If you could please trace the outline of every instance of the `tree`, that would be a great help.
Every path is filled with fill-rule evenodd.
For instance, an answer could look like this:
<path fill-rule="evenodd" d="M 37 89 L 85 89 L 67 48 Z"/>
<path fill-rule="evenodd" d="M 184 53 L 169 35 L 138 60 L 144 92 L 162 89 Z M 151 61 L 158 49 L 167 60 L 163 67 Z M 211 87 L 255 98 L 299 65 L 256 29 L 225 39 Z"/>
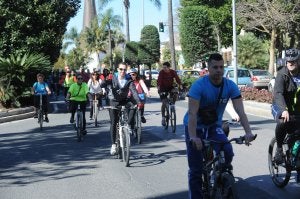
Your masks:
<path fill-rule="evenodd" d="M 237 15 L 240 20 L 240 22 L 245 30 L 256 31 L 267 34 L 270 38 L 269 43 L 269 65 L 268 69 L 271 74 L 274 74 L 274 69 L 276 40 L 282 30 L 287 29 L 287 24 L 294 23 L 298 24 L 296 20 L 299 16 L 298 12 L 300 3 L 300 1 L 298 0 L 294 2 L 281 0 L 277 1 L 257 0 L 243 0 L 236 3 L 237 9 Z"/>
<path fill-rule="evenodd" d="M 265 69 L 267 68 L 268 58 L 268 46 L 262 40 L 257 38 L 253 33 L 247 33 L 244 35 L 239 35 L 238 38 L 238 44 L 237 48 L 238 52 L 238 65 L 242 66 L 246 66 L 248 68 L 258 68 Z"/>
<path fill-rule="evenodd" d="M 114 15 L 113 13 L 113 9 L 111 8 L 109 9 L 101 15 L 100 14 L 101 27 L 105 28 L 105 29 L 108 33 L 108 38 L 109 46 L 108 50 L 110 59 L 110 68 L 112 68 L 113 56 L 112 49 L 113 51 L 112 44 L 112 29 L 117 28 L 121 26 L 123 26 L 122 19 L 119 15 Z"/>
<path fill-rule="evenodd" d="M 141 62 L 141 63 L 145 64 L 149 66 L 154 63 L 159 61 L 160 57 L 160 42 L 158 30 L 156 26 L 152 25 L 147 25 L 142 29 L 140 42 L 138 54 L 138 58 Z"/>
<path fill-rule="evenodd" d="M 134 41 L 131 41 L 126 43 L 125 52 L 124 54 L 125 62 L 131 65 L 138 65 L 139 60 L 138 59 L 138 53 L 139 47 L 139 43 Z"/>
<path fill-rule="evenodd" d="M 56 61 L 59 56 L 62 45 L 63 34 L 65 33 L 67 24 L 71 17 L 75 16 L 80 6 L 80 0 L 49 1 L 43 1 L 39 0 L 31 1 L 8 1 L 0 0 L 0 47 L 1 45 L 0 53 L 0 57 L 8 57 L 10 54 L 19 53 L 38 52 L 49 56 L 52 63 Z"/>
<path fill-rule="evenodd" d="M 129 43 L 130 39 L 129 22 L 129 12 L 130 4 L 130 0 L 123 0 L 123 4 L 125 9 L 126 27 L 126 39 Z M 160 0 L 151 0 L 149 1 L 153 2 L 156 7 L 160 9 L 161 5 L 161 4 Z M 102 8 L 104 6 L 113 0 L 99 0 Z"/>
<path fill-rule="evenodd" d="M 198 62 L 202 60 L 206 53 L 218 50 L 217 49 L 216 41 L 211 33 L 213 32 L 210 19 L 207 11 L 204 7 L 198 6 L 189 6 L 181 9 L 180 14 L 180 27 L 179 25 L 180 33 L 180 38 L 182 48 L 182 52 L 185 60 L 186 65 L 191 66 Z"/>

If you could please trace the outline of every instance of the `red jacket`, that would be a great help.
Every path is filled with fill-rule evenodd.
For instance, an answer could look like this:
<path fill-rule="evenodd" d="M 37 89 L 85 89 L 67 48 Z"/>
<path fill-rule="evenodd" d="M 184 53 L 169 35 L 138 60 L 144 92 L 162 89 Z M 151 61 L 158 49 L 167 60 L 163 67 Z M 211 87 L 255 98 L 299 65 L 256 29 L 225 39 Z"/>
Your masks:
<path fill-rule="evenodd" d="M 178 76 L 175 70 L 171 69 L 170 70 L 169 72 L 166 72 L 163 70 L 160 71 L 158 76 L 157 85 L 159 87 L 160 91 L 164 92 L 165 91 L 169 91 L 173 89 L 174 79 L 174 77 L 177 83 L 177 84 L 181 85 L 181 81 Z"/>

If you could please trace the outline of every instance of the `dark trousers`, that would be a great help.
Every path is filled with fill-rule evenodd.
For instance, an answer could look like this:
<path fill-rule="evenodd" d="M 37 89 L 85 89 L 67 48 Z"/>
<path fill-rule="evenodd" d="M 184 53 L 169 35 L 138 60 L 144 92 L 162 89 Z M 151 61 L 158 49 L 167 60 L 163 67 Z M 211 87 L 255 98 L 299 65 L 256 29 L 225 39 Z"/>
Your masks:
<path fill-rule="evenodd" d="M 86 101 L 75 101 L 71 100 L 70 102 L 70 106 L 71 116 L 74 120 L 74 116 L 78 106 L 79 103 L 80 107 L 80 108 L 83 114 L 83 130 L 87 129 L 86 128 L 86 119 L 85 115 L 86 109 Z"/>
<path fill-rule="evenodd" d="M 116 142 L 116 135 L 117 131 L 116 127 L 119 120 L 119 113 L 120 111 L 116 109 L 110 109 L 109 112 L 111 123 L 110 128 L 111 140 L 112 144 L 115 144 Z M 128 124 L 133 128 L 134 123 L 134 119 L 135 109 L 129 109 L 128 114 Z M 133 103 L 129 102 L 119 102 L 111 101 L 111 106 L 120 106 L 125 105 L 126 108 L 129 108 L 133 106 Z"/>
<path fill-rule="evenodd" d="M 44 113 L 48 113 L 48 100 L 47 95 L 42 95 L 42 108 L 44 112 Z M 40 103 L 40 96 L 38 95 L 34 95 L 34 107 L 37 109 L 35 110 L 39 109 Z"/>
<path fill-rule="evenodd" d="M 194 147 L 190 141 L 190 139 L 187 126 L 185 126 L 185 133 L 187 152 L 188 163 L 189 169 L 188 174 L 189 194 L 189 198 L 192 199 L 201 199 L 203 198 L 202 191 L 202 184 L 203 162 L 203 157 L 202 150 L 198 150 Z M 203 139 L 203 138 L 210 139 L 218 141 L 226 141 L 228 140 L 222 129 L 223 128 L 210 127 L 208 131 L 209 132 L 205 132 L 201 129 L 202 130 L 197 130 L 197 136 Z M 226 164 L 230 164 L 232 160 L 233 156 L 233 152 L 232 145 L 227 143 L 224 147 L 225 156 L 225 160 Z M 214 150 L 217 152 L 220 150 L 220 146 L 216 145 L 213 145 Z"/>
<path fill-rule="evenodd" d="M 291 134 L 295 132 L 295 130 L 300 129 L 300 124 L 299 126 L 300 121 L 298 119 L 296 120 L 292 119 L 288 122 L 284 123 L 280 120 L 277 120 L 277 122 L 275 130 L 275 134 L 277 143 L 277 147 L 282 148 L 283 142 L 287 134 L 287 133 Z M 292 115 L 291 117 L 293 117 Z"/>

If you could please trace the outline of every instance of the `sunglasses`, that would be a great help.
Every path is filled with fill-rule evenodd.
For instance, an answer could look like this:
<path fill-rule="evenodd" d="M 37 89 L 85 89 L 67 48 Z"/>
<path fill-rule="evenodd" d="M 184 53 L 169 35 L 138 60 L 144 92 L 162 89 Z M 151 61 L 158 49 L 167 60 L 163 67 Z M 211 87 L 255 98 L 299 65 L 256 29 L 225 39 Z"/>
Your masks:
<path fill-rule="evenodd" d="M 138 74 L 132 73 L 131 76 L 136 76 Z"/>
<path fill-rule="evenodd" d="M 83 79 L 82 77 L 80 77 L 76 79 L 80 80 L 84 80 Z"/>
<path fill-rule="evenodd" d="M 127 69 L 121 68 L 118 69 L 121 71 L 125 71 Z"/>

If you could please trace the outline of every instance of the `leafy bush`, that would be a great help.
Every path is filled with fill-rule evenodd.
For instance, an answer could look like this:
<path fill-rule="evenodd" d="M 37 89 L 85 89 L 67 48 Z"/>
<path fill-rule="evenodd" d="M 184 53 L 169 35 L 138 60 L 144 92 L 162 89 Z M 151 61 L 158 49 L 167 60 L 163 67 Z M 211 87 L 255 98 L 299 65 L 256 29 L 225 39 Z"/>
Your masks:
<path fill-rule="evenodd" d="M 33 84 L 36 80 L 36 73 L 44 73 L 50 70 L 50 64 L 49 57 L 39 54 L 28 54 L 21 55 L 23 54 L 13 54 L 8 58 L 0 57 L 0 102 L 3 106 L 7 108 L 14 107 L 21 107 L 20 99 L 25 98 L 30 96 L 30 91 Z"/>
<path fill-rule="evenodd" d="M 240 91 L 243 98 L 243 100 L 253 100 L 258 102 L 269 103 L 271 104 L 272 102 L 273 97 L 272 93 L 265 89 L 259 90 L 255 88 L 247 87 L 241 87 Z"/>
<path fill-rule="evenodd" d="M 188 89 L 191 87 L 192 83 L 198 79 L 198 78 L 187 76 L 182 78 L 181 79 L 183 86 L 187 88 Z"/>

